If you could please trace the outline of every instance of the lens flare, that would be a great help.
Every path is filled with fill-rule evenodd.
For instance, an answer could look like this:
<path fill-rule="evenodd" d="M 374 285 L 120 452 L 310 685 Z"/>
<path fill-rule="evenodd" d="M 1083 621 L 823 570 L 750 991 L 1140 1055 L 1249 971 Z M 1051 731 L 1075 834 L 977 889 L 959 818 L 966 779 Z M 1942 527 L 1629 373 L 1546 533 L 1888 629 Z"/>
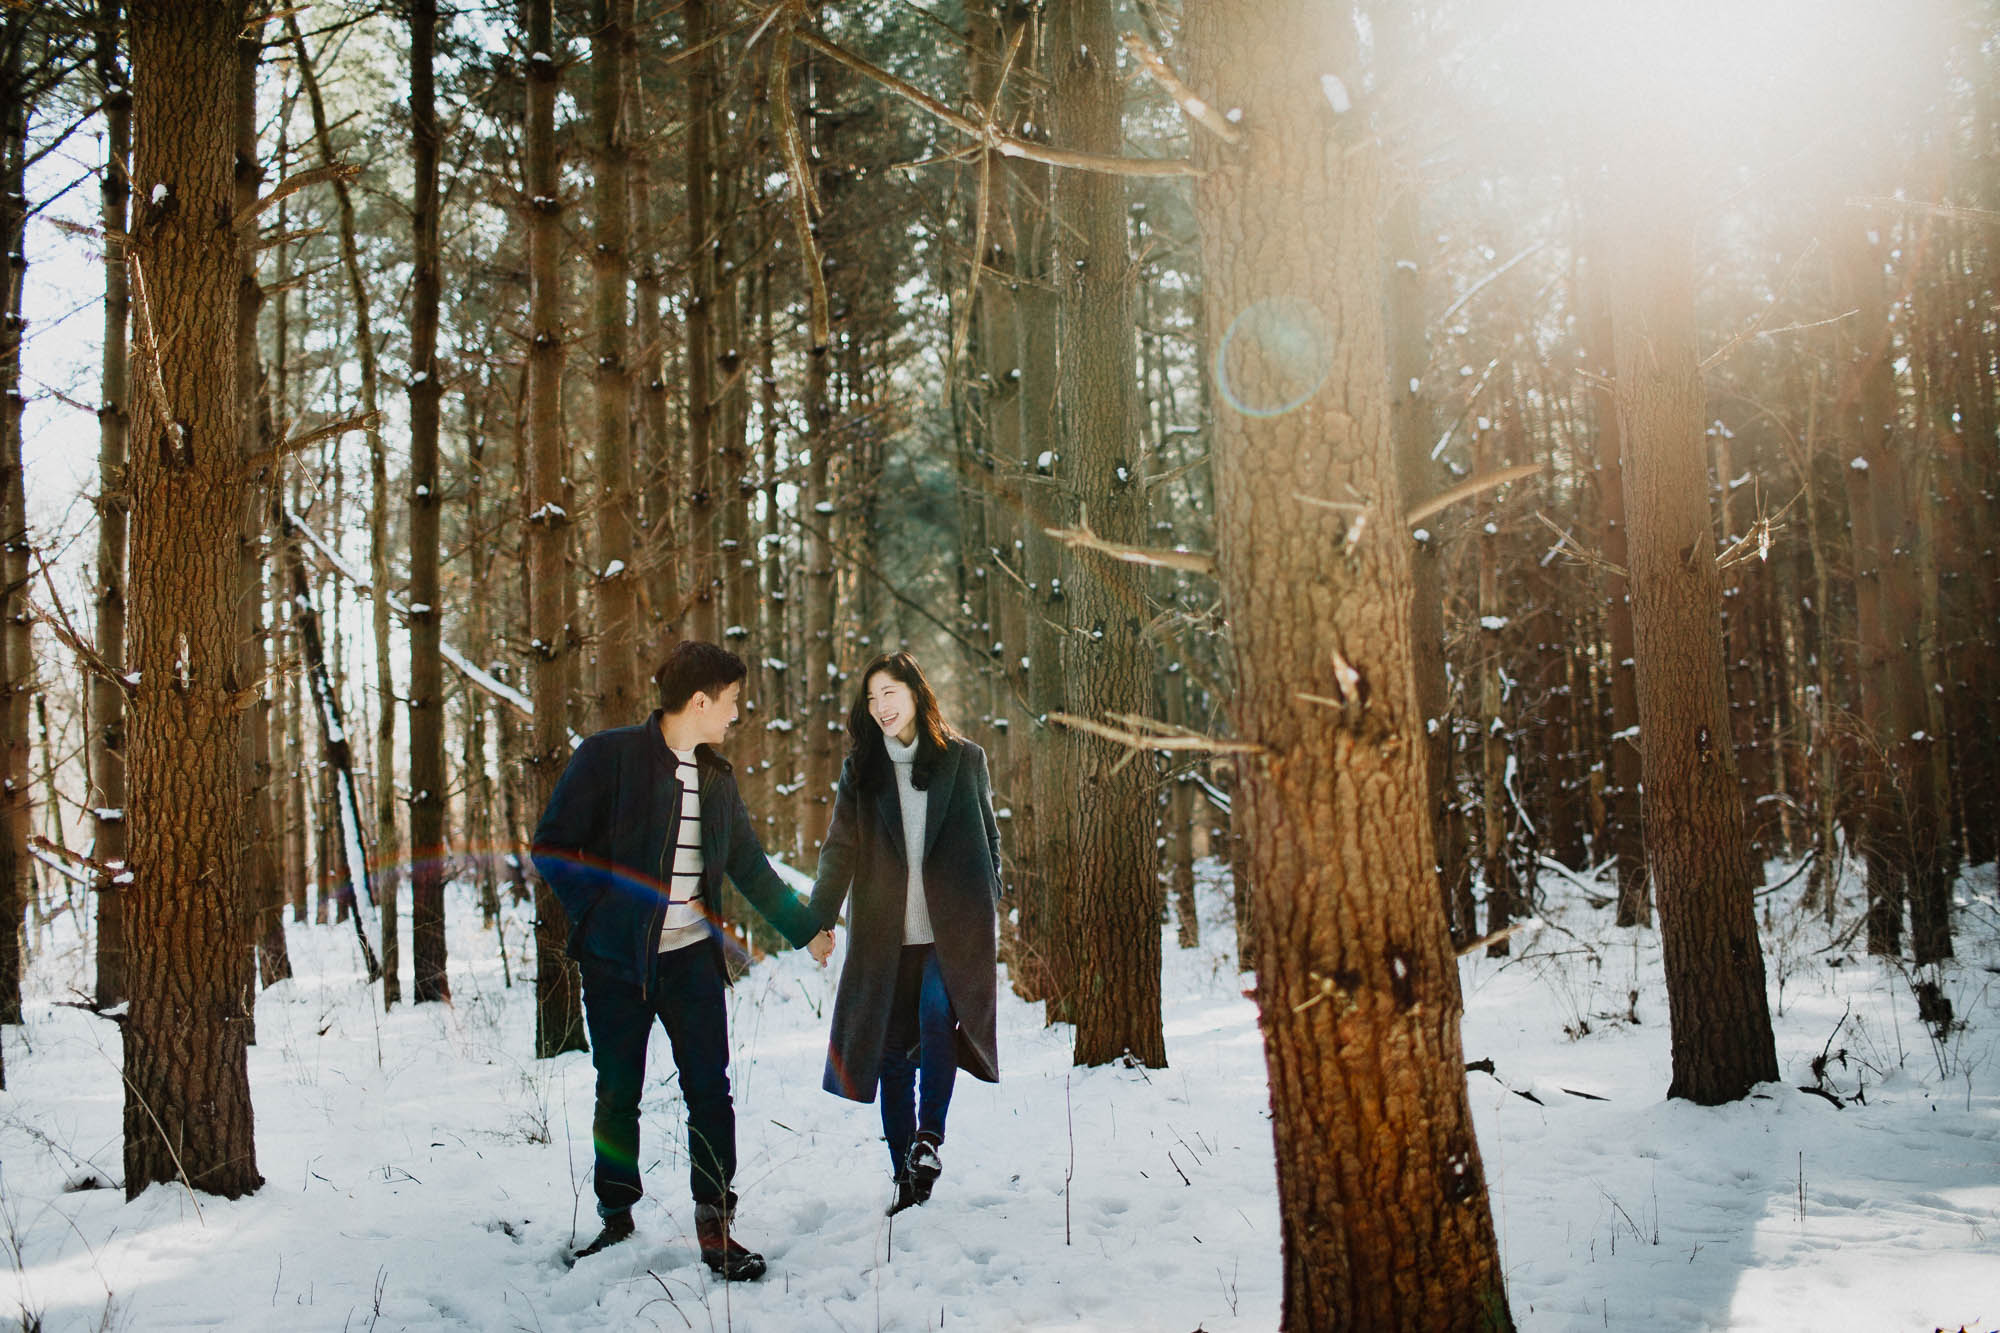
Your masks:
<path fill-rule="evenodd" d="M 1333 348 L 1332 331 L 1320 310 L 1308 301 L 1287 297 L 1262 300 L 1247 307 L 1232 320 L 1214 356 L 1215 385 L 1225 402 L 1242 415 L 1259 418 L 1277 417 L 1298 408 L 1316 392 L 1330 371 Z"/>

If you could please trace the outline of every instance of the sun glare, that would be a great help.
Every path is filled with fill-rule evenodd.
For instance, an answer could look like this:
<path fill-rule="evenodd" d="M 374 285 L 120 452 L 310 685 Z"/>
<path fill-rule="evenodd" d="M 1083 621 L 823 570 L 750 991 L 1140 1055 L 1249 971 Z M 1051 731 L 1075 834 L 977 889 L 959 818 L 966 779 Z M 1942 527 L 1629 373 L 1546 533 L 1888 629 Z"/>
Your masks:
<path fill-rule="evenodd" d="M 1730 156 L 1798 143 L 1868 119 L 1872 108 L 1936 87 L 1924 76 L 1942 28 L 1935 4 L 1920 2 L 1887 10 L 1848 0 L 1681 0 L 1677 3 L 1636 3 L 1631 0 L 1539 0 L 1535 3 L 1494 6 L 1490 68 L 1519 114 L 1547 121 L 1613 152 L 1643 150 L 1648 143 L 1676 138 L 1698 154 Z"/>

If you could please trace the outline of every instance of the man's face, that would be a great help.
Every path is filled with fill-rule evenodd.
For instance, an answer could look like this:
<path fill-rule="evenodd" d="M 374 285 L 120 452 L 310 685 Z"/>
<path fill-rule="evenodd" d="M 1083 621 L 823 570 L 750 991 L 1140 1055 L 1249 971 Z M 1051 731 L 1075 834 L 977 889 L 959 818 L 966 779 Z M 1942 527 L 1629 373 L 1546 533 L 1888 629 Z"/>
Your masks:
<path fill-rule="evenodd" d="M 695 712 L 701 723 L 701 742 L 713 746 L 720 746 L 726 738 L 728 730 L 738 719 L 738 706 L 742 683 L 738 681 L 729 685 L 716 697 L 698 691 L 693 697 Z"/>

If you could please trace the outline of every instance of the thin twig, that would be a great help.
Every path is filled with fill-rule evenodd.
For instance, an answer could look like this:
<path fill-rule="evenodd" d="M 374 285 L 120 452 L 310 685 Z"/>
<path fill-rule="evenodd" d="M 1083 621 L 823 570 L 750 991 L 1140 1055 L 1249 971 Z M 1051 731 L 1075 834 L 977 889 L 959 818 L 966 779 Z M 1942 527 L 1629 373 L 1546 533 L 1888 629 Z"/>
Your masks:
<path fill-rule="evenodd" d="M 1149 735 L 1117 728 L 1066 713 L 1056 712 L 1048 714 L 1048 721 L 1137 750 L 1168 751 L 1196 751 L 1215 754 L 1259 754 L 1265 752 L 1265 747 L 1249 742 L 1224 740 L 1195 734 L 1181 735 Z"/>
<path fill-rule="evenodd" d="M 1570 534 L 1538 510 L 1534 516 L 1557 535 L 1559 548 L 1564 549 L 1576 560 L 1622 578 L 1630 577 L 1625 568 L 1578 544 Z"/>
<path fill-rule="evenodd" d="M 1700 371 L 1705 373 L 1742 343 L 1757 335 L 1789 291 L 1793 281 L 1805 260 L 1817 250 L 1817 238 L 1812 238 L 1802 250 L 1769 302 L 1743 330 L 1729 339 L 1700 363 Z"/>
<path fill-rule="evenodd" d="M 1047 535 L 1069 546 L 1097 551 L 1123 562 L 1174 569 L 1211 576 L 1216 572 L 1215 558 L 1207 553 L 1140 547 L 1111 542 L 1100 537 L 1088 527 L 1087 520 L 1077 528 L 1050 527 L 1043 529 Z"/>
<path fill-rule="evenodd" d="M 1412 527 L 1456 503 L 1493 488 L 1534 475 L 1540 471 L 1540 464 L 1523 464 L 1472 477 L 1411 508 L 1406 515 L 1406 522 Z"/>
<path fill-rule="evenodd" d="M 60 845 L 39 834 L 29 836 L 28 843 L 31 848 L 38 848 L 59 858 L 66 863 L 109 877 L 117 873 L 116 869 L 106 863 L 94 859 Z"/>
<path fill-rule="evenodd" d="M 362 174 L 361 165 L 337 162 L 312 167 L 285 178 L 241 213 L 235 221 L 239 230 L 251 227 L 262 213 L 282 199 L 307 187 L 336 180 L 352 181 Z"/>
<path fill-rule="evenodd" d="M 1116 175 L 1160 177 L 1199 176 L 1205 173 L 1186 160 L 1176 159 L 1150 159 L 1086 153 L 1054 148 L 989 131 L 937 99 L 865 59 L 808 30 L 798 30 L 796 40 L 876 82 L 962 133 L 983 141 L 1003 155 L 1058 166 Z"/>
<path fill-rule="evenodd" d="M 1944 204 L 1931 201 L 1901 199 L 1885 196 L 1853 196 L 1844 201 L 1849 207 L 1887 209 L 1896 211 L 1920 213 L 1943 220 L 1971 222 L 2000 227 L 2000 212 L 1972 207 Z"/>
<path fill-rule="evenodd" d="M 1123 42 L 1143 67 L 1180 106 L 1188 117 L 1232 146 L 1241 141 L 1242 131 L 1216 110 L 1213 105 L 1193 92 L 1174 72 L 1150 43 L 1135 33 L 1126 33 Z"/>
<path fill-rule="evenodd" d="M 1456 956 L 1463 957 L 1478 950 L 1506 940 L 1521 930 L 1542 924 L 1537 920 L 1529 919 L 1511 923 L 1501 929 L 1466 943 L 1455 950 Z"/>
<path fill-rule="evenodd" d="M 379 424 L 383 415 L 379 410 L 372 413 L 362 413 L 343 418 L 288 438 L 279 444 L 252 454 L 244 461 L 245 473 L 253 473 L 324 440 L 337 437 L 353 431 L 369 429 Z"/>
<path fill-rule="evenodd" d="M 827 348 L 831 342 L 829 301 L 810 218 L 820 208 L 788 89 L 792 44 L 796 32 L 797 6 L 789 2 L 784 5 L 784 15 L 773 38 L 771 58 L 774 104 L 790 185 L 788 210 L 802 255 L 801 264 L 809 279 L 811 346 L 814 350 Z"/>

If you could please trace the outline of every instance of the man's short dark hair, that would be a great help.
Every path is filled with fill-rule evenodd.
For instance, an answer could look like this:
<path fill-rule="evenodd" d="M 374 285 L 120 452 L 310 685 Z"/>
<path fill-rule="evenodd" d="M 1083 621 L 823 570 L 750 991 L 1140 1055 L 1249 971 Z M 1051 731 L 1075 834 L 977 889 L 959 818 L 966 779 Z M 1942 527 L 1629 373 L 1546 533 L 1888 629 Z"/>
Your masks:
<path fill-rule="evenodd" d="M 716 699 L 730 686 L 746 677 L 747 667 L 737 655 L 713 643 L 686 639 L 673 647 L 654 675 L 659 694 L 660 707 L 667 713 L 676 713 L 685 708 L 695 693 L 700 692 Z"/>

